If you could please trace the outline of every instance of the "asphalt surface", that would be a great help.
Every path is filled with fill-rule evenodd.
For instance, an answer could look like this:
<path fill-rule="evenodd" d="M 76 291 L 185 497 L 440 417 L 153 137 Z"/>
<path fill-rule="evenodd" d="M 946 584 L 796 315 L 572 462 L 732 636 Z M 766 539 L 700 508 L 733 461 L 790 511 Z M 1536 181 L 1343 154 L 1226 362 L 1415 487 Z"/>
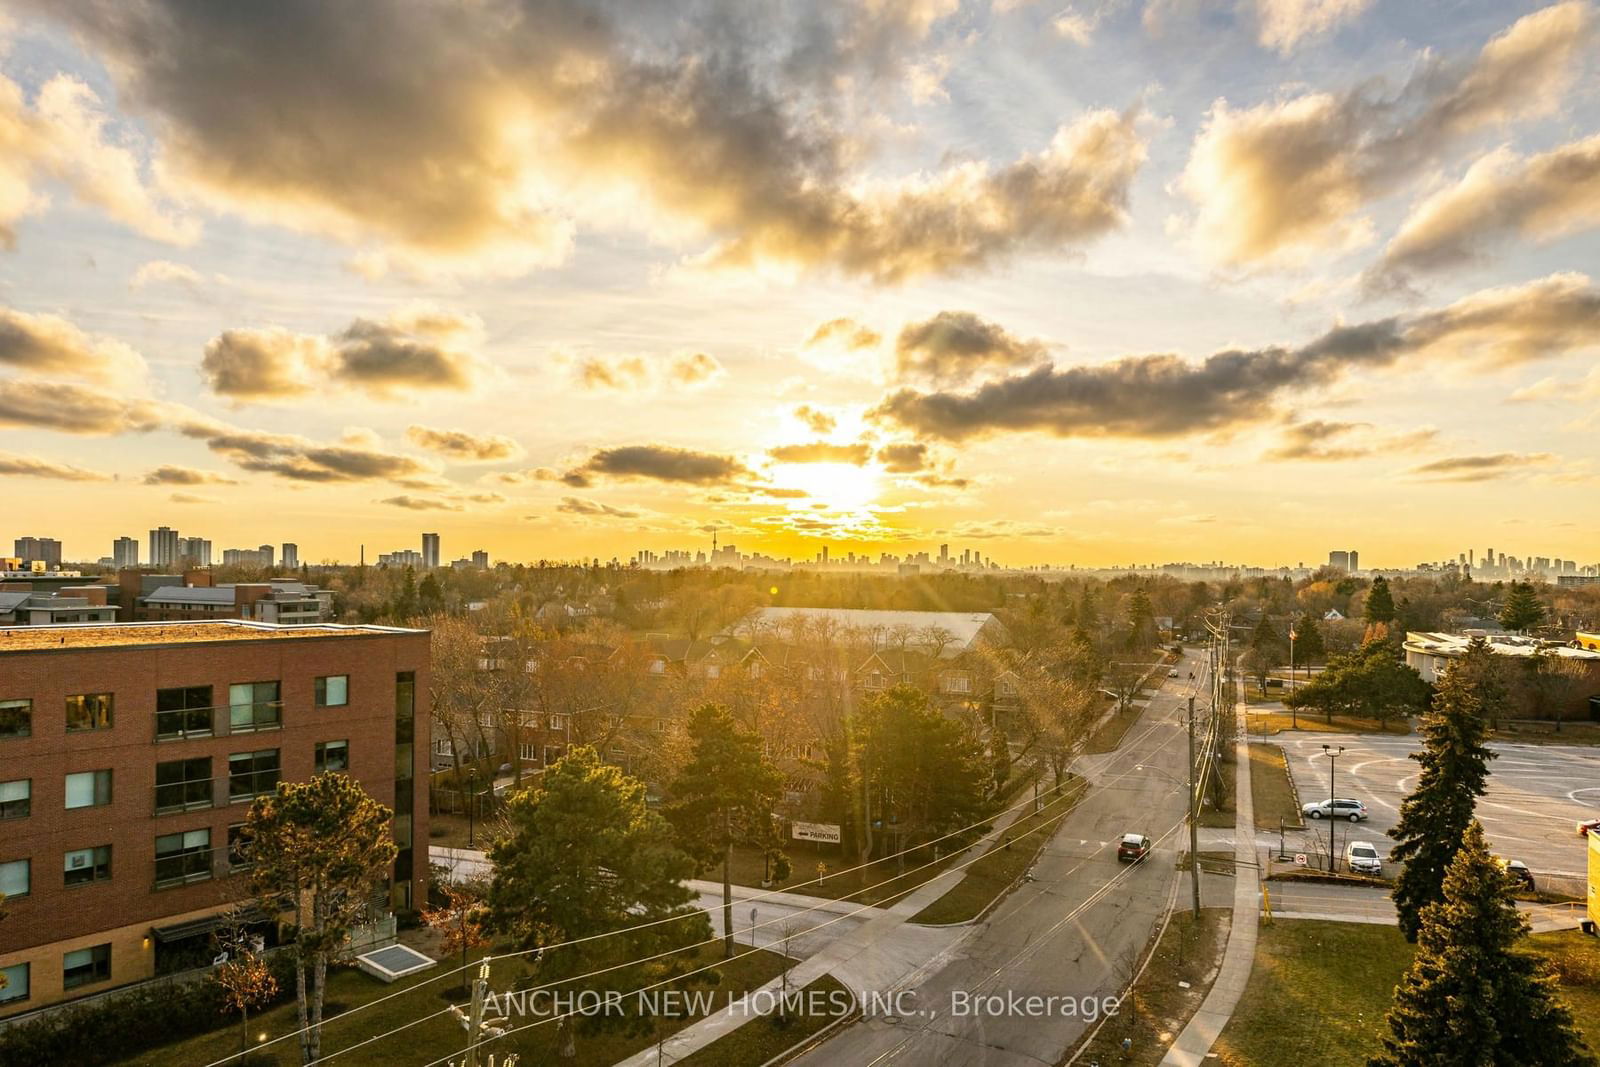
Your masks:
<path fill-rule="evenodd" d="M 1093 787 L 1044 848 L 1029 880 L 1022 884 L 946 958 L 936 959 L 907 986 L 916 996 L 894 1003 L 902 1015 L 869 1003 L 863 1018 L 797 1061 L 808 1065 L 937 1064 L 953 1067 L 1055 1067 L 1069 1047 L 1096 1021 L 1097 1010 L 1085 1009 L 1084 998 L 1114 997 L 1124 987 L 1131 965 L 1164 914 L 1178 878 L 1175 858 L 1187 841 L 1183 831 L 1185 756 L 1184 707 L 1189 692 L 1207 698 L 1203 655 L 1187 655 L 1179 679 L 1166 679 L 1115 753 L 1081 759 L 1076 768 Z M 1157 840 L 1153 854 L 1134 867 L 1117 863 L 1116 842 L 1124 832 L 1141 832 Z"/>
<path fill-rule="evenodd" d="M 1534 871 L 1580 876 L 1586 868 L 1585 842 L 1574 833 L 1579 820 L 1600 817 L 1600 752 L 1595 747 L 1497 743 L 1491 746 L 1500 756 L 1491 762 L 1488 792 L 1478 803 L 1477 812 L 1494 851 L 1510 859 L 1520 859 Z M 1417 736 L 1282 733 L 1270 739 L 1284 748 L 1302 804 L 1329 796 L 1329 762 L 1322 745 L 1343 745 L 1346 751 L 1336 759 L 1335 795 L 1360 799 L 1368 806 L 1369 820 L 1359 823 L 1337 822 L 1335 835 L 1340 856 L 1349 840 L 1369 840 L 1385 855 L 1393 842 L 1385 834 L 1397 822 L 1400 801 L 1415 786 L 1418 764 L 1407 756 L 1420 747 Z M 1325 844 L 1329 824 L 1324 820 L 1308 824 Z"/>

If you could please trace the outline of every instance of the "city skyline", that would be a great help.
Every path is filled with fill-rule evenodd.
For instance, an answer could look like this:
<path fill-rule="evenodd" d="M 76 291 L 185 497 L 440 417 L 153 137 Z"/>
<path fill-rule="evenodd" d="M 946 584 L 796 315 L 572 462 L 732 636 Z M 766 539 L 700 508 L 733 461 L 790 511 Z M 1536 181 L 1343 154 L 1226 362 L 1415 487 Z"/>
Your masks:
<path fill-rule="evenodd" d="M 488 5 L 445 32 L 428 4 L 375 20 L 326 6 L 169 24 L 165 5 L 21 5 L 0 26 L 0 130 L 14 130 L 0 180 L 0 490 L 49 516 L 71 555 L 105 556 L 134 513 L 226 545 L 254 545 L 263 513 L 308 563 L 415 545 L 421 528 L 503 560 L 607 558 L 733 541 L 745 551 L 807 560 L 821 547 L 895 556 L 961 541 L 1011 565 L 1209 559 L 1315 564 L 1335 544 L 1365 544 L 1370 567 L 1405 567 L 1447 551 L 1440 536 L 1586 562 L 1600 510 L 1594 442 L 1600 383 L 1590 365 L 1600 333 L 1592 188 L 1600 99 L 1593 4 L 1377 4 L 995 4 L 919 3 L 639 12 L 596 6 L 591 23 Z M 1270 150 L 1291 134 L 1304 149 L 1292 160 Z M 583 77 L 551 78 L 557 56 Z"/>

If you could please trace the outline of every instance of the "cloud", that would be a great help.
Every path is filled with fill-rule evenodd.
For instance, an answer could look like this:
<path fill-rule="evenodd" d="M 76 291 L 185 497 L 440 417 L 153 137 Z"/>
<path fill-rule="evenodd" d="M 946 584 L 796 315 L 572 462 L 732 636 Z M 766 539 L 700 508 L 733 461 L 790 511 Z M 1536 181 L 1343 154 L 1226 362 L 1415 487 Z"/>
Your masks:
<path fill-rule="evenodd" d="M 1551 453 L 1503 453 L 1452 457 L 1410 468 L 1408 474 L 1421 480 L 1455 482 L 1477 482 L 1511 477 L 1531 467 L 1548 464 L 1556 458 Z"/>
<path fill-rule="evenodd" d="M 485 374 L 480 359 L 453 344 L 456 337 L 476 333 L 482 325 L 469 317 L 434 311 L 399 313 L 383 321 L 358 318 L 341 332 L 327 337 L 295 333 L 278 327 L 227 330 L 206 345 L 200 371 L 214 393 L 238 402 L 267 402 L 287 400 L 340 387 L 356 389 L 375 399 L 392 400 L 414 391 L 470 391 Z"/>
<path fill-rule="evenodd" d="M 987 540 L 1018 537 L 1041 538 L 1062 536 L 1063 531 L 1059 528 L 1041 524 L 1022 522 L 1006 519 L 971 521 L 958 523 L 946 531 L 939 531 L 938 535 L 969 539 Z"/>
<path fill-rule="evenodd" d="M 803 404 L 796 407 L 793 412 L 795 417 L 814 433 L 821 434 L 827 434 L 833 432 L 838 425 L 835 416 L 810 405 Z"/>
<path fill-rule="evenodd" d="M 131 288 L 139 289 L 152 284 L 170 283 L 179 285 L 192 290 L 197 289 L 203 284 L 203 279 L 199 272 L 188 266 L 167 260 L 158 259 L 145 262 L 132 275 L 129 283 Z"/>
<path fill-rule="evenodd" d="M 692 240 L 708 245 L 707 263 L 829 269 L 880 282 L 981 267 L 1020 252 L 1078 246 L 1120 225 L 1131 181 L 1145 155 L 1131 117 L 1095 111 L 1061 127 L 1047 148 L 1000 166 L 966 162 L 932 173 L 866 181 L 873 144 L 837 121 L 862 103 L 858 95 L 926 92 L 928 64 L 919 51 L 934 23 L 957 10 L 955 0 L 787 5 L 705 0 L 692 11 L 561 0 L 531 5 L 495 0 L 471 4 L 273 4 L 249 13 L 195 12 L 179 0 L 59 5 L 32 0 L 28 6 L 69 26 L 116 76 L 120 97 L 155 129 L 162 170 L 173 186 L 217 209 L 320 234 L 354 247 L 364 268 L 511 274 L 563 259 L 580 224 L 615 229 L 620 222 L 679 247 Z"/>
<path fill-rule="evenodd" d="M 556 507 L 557 511 L 576 515 L 609 517 L 627 519 L 634 519 L 640 517 L 638 512 L 620 509 L 607 504 L 569 496 L 563 497 Z"/>
<path fill-rule="evenodd" d="M 398 495 L 378 500 L 379 503 L 410 510 L 421 511 L 463 511 L 463 504 L 437 498 L 406 495 Z"/>
<path fill-rule="evenodd" d="M 1390 457 L 1424 447 L 1437 439 L 1438 430 L 1428 427 L 1402 434 L 1376 435 L 1368 423 L 1309 420 L 1288 425 L 1279 433 L 1279 443 L 1264 454 L 1264 459 L 1286 461 L 1339 461 L 1363 458 L 1378 454 Z"/>
<path fill-rule="evenodd" d="M 79 482 L 111 480 L 111 476 L 105 473 L 35 457 L 0 451 L 0 477 L 28 477 Z"/>
<path fill-rule="evenodd" d="M 875 457 L 883 465 L 885 470 L 891 473 L 913 473 L 923 470 L 928 464 L 928 445 L 916 442 L 888 444 L 878 450 Z"/>
<path fill-rule="evenodd" d="M 597 449 L 585 462 L 561 475 L 560 480 L 574 487 L 587 487 L 596 479 L 647 480 L 700 485 L 726 484 L 751 475 L 749 469 L 735 457 L 658 445 L 641 445 Z"/>
<path fill-rule="evenodd" d="M 880 334 L 848 317 L 840 317 L 823 323 L 816 328 L 804 344 L 809 348 L 828 344 L 837 345 L 848 350 L 862 350 L 876 347 L 882 339 Z"/>
<path fill-rule="evenodd" d="M 1012 370 L 1045 362 L 1048 355 L 1047 347 L 1039 341 L 1019 339 L 999 325 L 964 311 L 942 311 L 925 322 L 909 324 L 902 329 L 896 341 L 897 371 L 901 380 L 918 379 L 937 384 L 960 384 L 989 369 Z"/>
<path fill-rule="evenodd" d="M 59 74 L 43 84 L 30 107 L 18 85 L 0 74 L 0 247 L 14 247 L 16 222 L 43 207 L 47 199 L 34 188 L 42 180 L 60 181 L 80 200 L 146 236 L 173 244 L 191 244 L 200 234 L 197 220 L 181 216 L 160 199 L 144 180 L 142 163 L 131 150 L 106 139 L 106 120 L 95 93 L 78 79 Z"/>
<path fill-rule="evenodd" d="M 518 471 L 497 472 L 486 477 L 498 483 L 513 486 L 522 486 L 545 482 L 561 481 L 562 473 L 546 466 Z"/>
<path fill-rule="evenodd" d="M 494 434 L 475 435 L 464 431 L 446 430 L 413 424 L 406 431 L 407 438 L 420 447 L 448 458 L 463 462 L 492 462 L 515 458 L 524 454 L 521 445 L 511 438 Z"/>
<path fill-rule="evenodd" d="M 1258 40 L 1261 45 L 1286 55 L 1292 52 L 1303 40 L 1324 34 L 1341 24 L 1352 21 L 1370 7 L 1372 0 L 1254 0 L 1259 25 Z"/>
<path fill-rule="evenodd" d="M 702 352 L 676 354 L 668 357 L 614 356 L 589 355 L 579 359 L 573 366 L 573 379 L 581 388 L 594 391 L 640 392 L 661 387 L 693 388 L 707 384 L 726 373 L 716 357 Z"/>
<path fill-rule="evenodd" d="M 36 428 L 71 434 L 101 436 L 153 430 L 162 425 L 167 417 L 160 406 L 151 401 L 97 386 L 21 378 L 0 379 L 0 427 Z"/>
<path fill-rule="evenodd" d="M 182 492 L 175 492 L 169 495 L 169 501 L 180 504 L 208 504 L 217 502 L 214 498 Z"/>
<path fill-rule="evenodd" d="M 142 480 L 145 485 L 184 485 L 188 486 L 212 484 L 229 485 L 237 485 L 237 481 L 215 472 L 172 465 L 164 465 L 147 472 Z"/>
<path fill-rule="evenodd" d="M 871 456 L 871 447 L 864 443 L 840 444 L 818 441 L 778 446 L 769 450 L 769 456 L 775 461 L 781 463 L 833 463 L 863 466 Z"/>
<path fill-rule="evenodd" d="M 1371 240 L 1373 224 L 1362 213 L 1368 203 L 1418 174 L 1441 150 L 1475 132 L 1497 124 L 1549 114 L 1558 106 L 1591 31 L 1592 11 L 1584 0 L 1568 0 L 1525 16 L 1487 43 L 1471 63 L 1426 57 L 1420 69 L 1396 92 L 1371 82 L 1340 93 L 1314 92 L 1241 110 L 1217 100 L 1196 140 L 1176 188 L 1195 204 L 1194 234 L 1202 248 L 1221 263 L 1234 267 L 1303 260 L 1316 253 L 1339 252 Z"/>
<path fill-rule="evenodd" d="M 327 484 L 368 481 L 389 481 L 404 485 L 422 486 L 435 478 L 437 470 L 423 460 L 383 450 L 369 431 L 348 431 L 338 443 L 321 443 L 296 435 L 270 433 L 239 428 L 197 417 L 175 427 L 185 436 L 204 441 L 208 448 L 248 471 L 271 474 L 292 481 Z"/>
<path fill-rule="evenodd" d="M 1504 147 L 1477 159 L 1458 183 L 1436 192 L 1414 208 L 1389 243 L 1370 280 L 1380 284 L 1404 278 L 1410 272 L 1442 270 L 1482 261 L 1495 246 L 1514 239 L 1526 243 L 1541 243 L 1600 225 L 1600 134 L 1529 157 L 1521 157 Z"/>
<path fill-rule="evenodd" d="M 66 320 L 50 314 L 32 314 L 0 307 L 0 366 L 32 374 L 44 373 L 82 377 L 96 380 L 127 379 L 142 373 L 146 367 L 141 356 L 130 347 L 113 339 L 88 334 Z"/>
<path fill-rule="evenodd" d="M 1600 294 L 1583 275 L 1560 274 L 1523 285 L 1486 290 L 1444 307 L 1415 315 L 1337 326 L 1303 346 L 1220 351 L 1195 364 L 1173 355 L 1132 356 L 1107 363 L 1061 366 L 1046 364 L 1025 372 L 986 382 L 970 391 L 899 389 L 883 399 L 868 418 L 902 426 L 922 437 L 957 441 L 1004 432 L 1041 432 L 1060 437 L 1166 438 L 1256 423 L 1279 417 L 1277 402 L 1290 393 L 1324 386 L 1358 369 L 1381 369 L 1420 359 L 1504 365 L 1560 356 L 1600 344 Z"/>

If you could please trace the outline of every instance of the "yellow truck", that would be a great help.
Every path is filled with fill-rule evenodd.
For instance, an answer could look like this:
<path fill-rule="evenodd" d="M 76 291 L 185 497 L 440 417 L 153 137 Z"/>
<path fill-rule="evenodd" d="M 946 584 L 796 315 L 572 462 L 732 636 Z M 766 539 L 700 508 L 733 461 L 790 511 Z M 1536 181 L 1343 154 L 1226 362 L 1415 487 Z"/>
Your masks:
<path fill-rule="evenodd" d="M 1600 651 L 1600 633 L 1591 633 L 1579 631 L 1575 634 L 1574 646 L 1594 651 Z"/>

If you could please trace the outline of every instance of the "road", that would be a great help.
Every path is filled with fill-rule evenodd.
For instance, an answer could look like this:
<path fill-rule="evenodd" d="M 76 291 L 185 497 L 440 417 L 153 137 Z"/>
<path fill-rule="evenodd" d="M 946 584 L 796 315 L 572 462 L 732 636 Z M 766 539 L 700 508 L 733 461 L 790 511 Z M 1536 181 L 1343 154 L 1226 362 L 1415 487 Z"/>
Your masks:
<path fill-rule="evenodd" d="M 1046 845 L 1031 875 L 946 958 L 934 960 L 910 985 L 917 1007 L 900 1016 L 874 1010 L 798 1061 L 813 1067 L 884 1064 L 1002 1067 L 1053 1067 L 1092 1022 L 1081 998 L 1115 996 L 1124 985 L 1130 960 L 1135 959 L 1165 912 L 1177 878 L 1176 856 L 1186 841 L 1178 827 L 1184 814 L 1185 735 L 1182 716 L 1191 687 L 1204 699 L 1207 692 L 1203 655 L 1186 655 L 1179 679 L 1166 679 L 1116 753 L 1081 759 L 1076 769 L 1090 779 L 1092 789 Z M 1153 855 L 1132 869 L 1115 860 L 1116 840 L 1130 830 L 1160 839 Z M 974 993 L 986 998 L 976 1011 L 962 1000 Z M 1056 997 L 1056 1001 L 1029 1005 L 1027 996 Z"/>
<path fill-rule="evenodd" d="M 1586 869 L 1585 845 L 1573 828 L 1580 819 L 1600 817 L 1600 752 L 1590 746 L 1496 743 L 1491 746 L 1500 756 L 1491 762 L 1488 792 L 1478 803 L 1477 812 L 1495 852 L 1525 862 L 1533 871 L 1578 876 Z M 1322 744 L 1343 745 L 1346 751 L 1337 760 L 1335 787 L 1337 795 L 1357 798 L 1366 803 L 1371 818 L 1362 824 L 1338 823 L 1336 836 L 1340 854 L 1350 839 L 1373 841 L 1384 854 L 1392 843 L 1385 834 L 1397 821 L 1400 801 L 1415 786 L 1418 764 L 1407 756 L 1420 746 L 1417 736 L 1318 733 L 1284 733 L 1271 739 L 1284 747 L 1302 803 L 1328 797 L 1329 760 L 1323 754 Z M 1327 822 L 1312 823 L 1326 842 Z"/>

